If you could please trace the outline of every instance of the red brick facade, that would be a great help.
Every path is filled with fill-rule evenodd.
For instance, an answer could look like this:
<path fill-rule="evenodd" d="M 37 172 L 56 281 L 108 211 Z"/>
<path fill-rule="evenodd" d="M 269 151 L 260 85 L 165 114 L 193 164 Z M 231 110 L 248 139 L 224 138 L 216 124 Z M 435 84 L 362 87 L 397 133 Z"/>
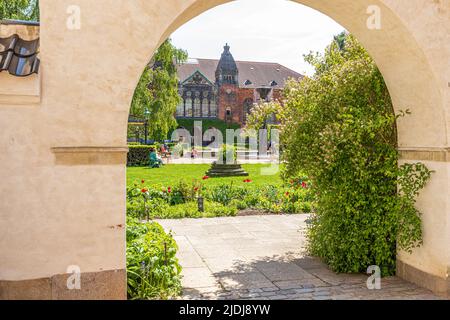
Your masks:
<path fill-rule="evenodd" d="M 220 87 L 218 94 L 218 118 L 225 121 L 229 121 L 243 125 L 245 124 L 246 116 L 251 109 L 251 106 L 256 103 L 260 102 L 259 96 L 257 89 L 249 88 L 239 88 L 239 87 L 227 84 Z M 277 100 L 281 101 L 282 97 L 282 89 L 270 89 L 270 94 L 268 95 L 272 98 L 266 100 Z M 231 115 L 227 114 L 228 109 Z"/>

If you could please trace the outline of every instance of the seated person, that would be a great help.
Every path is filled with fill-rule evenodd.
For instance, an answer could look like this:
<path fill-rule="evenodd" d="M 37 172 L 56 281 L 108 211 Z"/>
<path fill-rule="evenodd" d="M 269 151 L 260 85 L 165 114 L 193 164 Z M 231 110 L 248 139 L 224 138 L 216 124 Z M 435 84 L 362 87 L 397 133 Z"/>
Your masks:
<path fill-rule="evenodd" d="M 163 163 L 161 157 L 159 156 L 154 148 L 151 148 L 150 151 L 150 167 L 156 167 L 160 168 L 159 167 L 164 164 Z"/>
<path fill-rule="evenodd" d="M 192 159 L 196 158 L 198 154 L 197 150 L 193 147 L 191 150 L 191 157 Z"/>
<path fill-rule="evenodd" d="M 161 145 L 160 149 L 160 153 L 162 158 L 168 158 L 170 156 L 170 152 L 168 146 L 164 144 L 162 145 Z"/>

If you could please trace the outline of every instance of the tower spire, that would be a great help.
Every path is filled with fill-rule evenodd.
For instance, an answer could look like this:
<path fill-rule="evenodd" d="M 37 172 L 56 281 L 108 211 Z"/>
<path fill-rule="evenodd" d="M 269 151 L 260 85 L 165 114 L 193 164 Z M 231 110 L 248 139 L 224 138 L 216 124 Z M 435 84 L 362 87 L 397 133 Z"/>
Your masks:
<path fill-rule="evenodd" d="M 224 47 L 224 50 L 219 61 L 216 71 L 216 82 L 220 84 L 224 83 L 231 84 L 238 84 L 238 71 L 236 63 L 230 51 L 230 47 L 227 42 Z"/>

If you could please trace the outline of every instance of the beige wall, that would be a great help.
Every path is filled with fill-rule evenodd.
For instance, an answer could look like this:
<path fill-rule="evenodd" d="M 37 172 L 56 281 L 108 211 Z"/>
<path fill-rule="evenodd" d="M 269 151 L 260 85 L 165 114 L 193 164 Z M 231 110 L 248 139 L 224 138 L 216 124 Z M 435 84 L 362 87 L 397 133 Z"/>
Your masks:
<path fill-rule="evenodd" d="M 38 101 L 18 98 L 11 85 L 25 86 L 24 91 L 36 95 L 36 88 L 24 83 L 36 81 L 13 78 L 6 74 L 0 74 L 0 164 L 0 238 L 0 280 L 24 280 L 64 273 L 68 265 L 78 264 L 84 273 L 125 268 L 125 241 L 123 225 L 125 221 L 125 164 L 115 157 L 126 144 L 127 117 L 133 91 L 143 67 L 159 44 L 182 24 L 213 6 L 226 2 L 222 0 L 58 0 L 41 0 L 41 68 Z M 410 108 L 413 115 L 399 122 L 399 139 L 401 148 L 442 151 L 449 147 L 450 101 L 450 0 L 297 0 L 301 3 L 325 13 L 355 34 L 373 56 L 384 75 L 397 110 Z M 423 271 L 445 279 L 450 263 L 450 164 L 448 156 L 446 161 L 426 162 L 436 171 L 430 184 L 421 196 L 419 205 L 424 213 L 424 246 L 412 255 L 400 254 L 402 260 Z M 367 7 L 374 4 L 382 8 L 382 29 L 373 31 L 366 29 Z M 79 5 L 81 9 L 81 30 L 69 30 L 66 26 L 68 5 Z M 67 146 L 76 160 L 56 161 L 62 154 L 53 150 Z M 0 35 L 9 30 L 12 26 L 0 26 Z M 79 147 L 100 147 L 86 150 Z"/>
<path fill-rule="evenodd" d="M 428 168 L 435 171 L 429 183 L 419 196 L 417 207 L 423 213 L 422 218 L 424 242 L 423 246 L 415 250 L 413 255 L 402 252 L 398 253 L 401 260 L 420 269 L 442 277 L 446 277 L 450 263 L 449 245 L 450 243 L 450 228 L 449 203 L 450 194 L 449 189 L 450 167 L 448 162 L 440 162 L 422 161 Z"/>

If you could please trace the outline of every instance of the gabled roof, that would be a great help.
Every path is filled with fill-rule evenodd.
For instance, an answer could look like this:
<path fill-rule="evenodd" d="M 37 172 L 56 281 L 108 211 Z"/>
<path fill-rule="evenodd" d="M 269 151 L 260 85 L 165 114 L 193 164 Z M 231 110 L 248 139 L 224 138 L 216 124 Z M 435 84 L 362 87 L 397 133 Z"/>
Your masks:
<path fill-rule="evenodd" d="M 238 77 L 239 83 L 239 87 L 244 88 L 258 88 L 262 87 L 275 88 L 284 88 L 286 80 L 290 78 L 300 79 L 304 76 L 296 72 L 277 63 L 242 61 L 236 61 L 239 73 Z M 210 82 L 215 83 L 215 73 L 219 60 L 213 59 L 189 59 L 187 63 L 178 66 L 178 76 L 181 82 L 183 82 L 190 77 L 197 71 L 200 71 Z M 244 85 L 248 79 L 252 83 L 248 85 Z M 273 81 L 277 84 L 273 86 L 271 85 Z"/>
<path fill-rule="evenodd" d="M 206 83 L 210 85 L 214 85 L 213 84 L 201 71 L 197 69 L 197 70 L 192 73 L 189 77 L 182 81 L 180 82 L 183 84 L 185 84 L 191 81 L 192 79 L 192 82 L 196 82 L 194 78 L 197 75 L 199 75 L 200 78 L 205 80 Z"/>

